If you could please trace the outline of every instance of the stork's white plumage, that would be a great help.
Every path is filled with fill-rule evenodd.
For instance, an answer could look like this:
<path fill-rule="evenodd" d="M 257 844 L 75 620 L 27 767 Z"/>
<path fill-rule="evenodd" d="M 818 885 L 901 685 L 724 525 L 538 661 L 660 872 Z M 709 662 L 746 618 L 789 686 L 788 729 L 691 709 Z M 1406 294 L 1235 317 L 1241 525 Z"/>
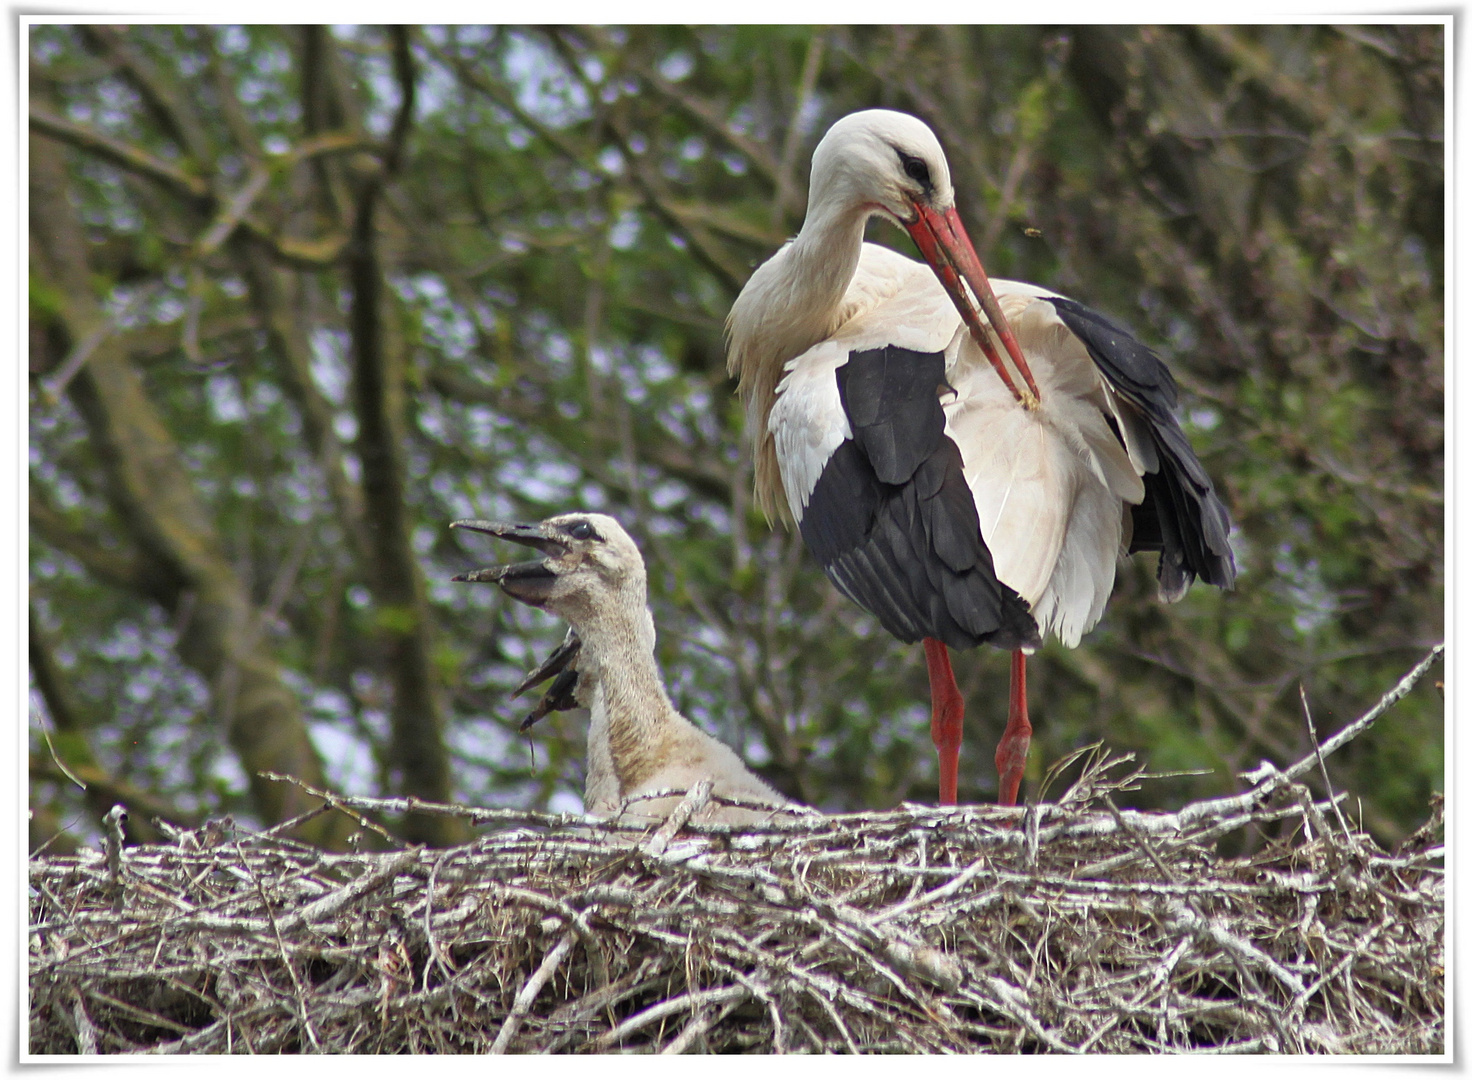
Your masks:
<path fill-rule="evenodd" d="M 790 517 L 833 582 L 903 641 L 925 640 L 934 704 L 932 732 L 941 756 L 941 801 L 954 802 L 962 709 L 945 649 L 987 643 L 1014 650 L 1012 707 L 998 758 L 1003 802 L 1014 802 L 1031 730 L 1026 716 L 1024 655 L 1050 633 L 1071 647 L 1099 621 L 1112 588 L 1117 558 L 1134 550 L 1158 550 L 1161 597 L 1177 600 L 1195 577 L 1226 587 L 1234 578 L 1227 513 L 1175 419 L 1175 382 L 1157 357 L 1117 325 L 1069 299 L 1035 285 L 987 279 L 957 216 L 946 157 L 928 126 L 905 114 L 873 109 L 844 117 L 829 130 L 814 153 L 807 215 L 799 235 L 754 272 L 728 316 L 729 366 L 739 383 L 755 445 L 757 498 L 768 514 Z M 929 266 L 863 240 L 866 221 L 879 214 L 910 231 Z"/>

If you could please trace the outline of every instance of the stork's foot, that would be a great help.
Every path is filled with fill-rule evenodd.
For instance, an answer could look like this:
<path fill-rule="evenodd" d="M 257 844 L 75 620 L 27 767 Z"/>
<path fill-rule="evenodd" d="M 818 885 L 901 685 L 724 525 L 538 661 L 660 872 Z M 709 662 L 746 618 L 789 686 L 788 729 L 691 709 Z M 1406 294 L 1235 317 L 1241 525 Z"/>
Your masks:
<path fill-rule="evenodd" d="M 999 801 L 1001 805 L 1011 806 L 1016 804 L 1020 783 L 1024 772 L 1032 731 L 1028 715 L 1026 697 L 1026 656 L 1020 649 L 1013 652 L 1008 721 L 996 753 L 995 761 L 999 776 Z"/>
<path fill-rule="evenodd" d="M 945 644 L 937 639 L 925 638 L 924 645 L 932 697 L 931 735 L 939 758 L 940 784 L 939 805 L 955 805 L 957 796 L 959 758 L 964 716 L 964 701 L 956 684 Z"/>

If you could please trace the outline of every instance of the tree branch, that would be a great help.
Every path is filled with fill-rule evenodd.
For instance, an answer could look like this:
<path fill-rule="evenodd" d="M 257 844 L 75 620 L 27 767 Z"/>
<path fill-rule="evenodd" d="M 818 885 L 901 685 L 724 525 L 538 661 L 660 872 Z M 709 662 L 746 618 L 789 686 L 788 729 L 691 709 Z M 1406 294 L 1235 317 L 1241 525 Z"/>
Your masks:
<path fill-rule="evenodd" d="M 46 544 L 78 560 L 92 576 L 113 587 L 158 599 L 170 590 L 160 576 L 150 573 L 148 565 L 137 552 L 121 552 L 101 547 L 90 538 L 74 531 L 63 514 L 51 507 L 38 492 L 33 483 L 29 503 L 29 523 Z"/>
<path fill-rule="evenodd" d="M 1232 810 L 1246 810 L 1268 795 L 1315 768 L 1322 759 L 1355 738 L 1370 726 L 1388 709 L 1410 692 L 1436 661 L 1443 657 L 1445 646 L 1439 644 L 1434 648 L 1366 713 L 1328 738 L 1310 753 L 1283 770 L 1279 770 L 1264 762 L 1265 768 L 1243 777 L 1256 785 L 1244 794 L 1196 802 L 1182 809 L 1176 816 L 1182 826 L 1198 819 L 1210 816 L 1223 816 Z"/>
<path fill-rule="evenodd" d="M 153 63 L 136 43 L 120 33 L 118 28 L 93 24 L 83 24 L 78 28 L 81 35 L 93 48 L 107 54 L 142 97 L 146 107 L 160 127 L 184 152 L 202 166 L 208 165 L 212 158 L 208 138 L 186 95 Z"/>
<path fill-rule="evenodd" d="M 472 89 L 484 94 L 498 106 L 506 110 L 515 120 L 571 162 L 592 169 L 596 176 L 601 170 L 589 164 L 587 153 L 563 137 L 560 133 L 544 124 L 521 108 L 514 95 L 498 82 L 485 78 L 459 55 L 430 44 L 428 48 L 432 55 L 454 68 L 461 80 Z"/>
<path fill-rule="evenodd" d="M 362 469 L 368 528 L 369 578 L 380 611 L 379 632 L 386 648 L 388 672 L 394 687 L 390 718 L 392 751 L 406 793 L 444 802 L 451 792 L 450 760 L 444 740 L 444 707 L 432 659 L 432 617 L 423 578 L 411 542 L 411 525 L 404 491 L 406 432 L 402 342 L 391 320 L 391 303 L 379 250 L 376 217 L 386 171 L 368 179 L 360 187 L 353 237 L 348 250 L 347 275 L 352 294 L 348 318 L 354 372 L 353 399 L 359 426 L 357 449 Z M 410 840 L 444 845 L 458 841 L 465 834 L 461 822 L 410 813 L 403 826 Z M 410 116 L 414 94 L 405 89 L 399 118 Z M 399 67 L 400 77 L 412 77 L 412 69 Z"/>
<path fill-rule="evenodd" d="M 120 167 L 161 184 L 177 194 L 191 200 L 202 201 L 210 197 L 210 188 L 207 182 L 147 153 L 141 149 L 88 127 L 57 116 L 36 105 L 31 105 L 29 112 L 31 130 L 89 152 Z"/>
<path fill-rule="evenodd" d="M 734 297 L 747 279 L 747 268 L 712 237 L 697 217 L 680 207 L 657 172 L 648 168 L 644 158 L 632 152 L 626 119 L 617 107 L 607 113 L 608 125 L 628 166 L 631 177 L 651 207 L 673 230 L 687 239 L 695 255 L 721 282 L 729 294 Z M 571 75 L 578 80 L 591 99 L 597 100 L 598 89 L 590 84 L 577 61 L 573 48 L 557 27 L 546 31 Z"/>
<path fill-rule="evenodd" d="M 683 93 L 648 66 L 634 63 L 630 69 L 644 83 L 666 101 L 674 105 L 710 133 L 726 143 L 750 162 L 754 171 L 776 190 L 779 186 L 781 166 L 765 145 L 732 130 L 713 107 L 691 95 Z"/>
<path fill-rule="evenodd" d="M 813 93 L 823 59 L 825 40 L 821 35 L 815 35 L 809 42 L 795 100 L 784 140 L 778 172 L 772 217 L 773 227 L 780 227 L 787 218 L 792 197 L 800 184 L 796 171 L 801 134 L 801 118 Z M 802 206 L 791 206 L 791 212 L 801 211 Z"/>
<path fill-rule="evenodd" d="M 270 172 L 258 162 L 252 168 L 248 179 L 235 194 L 224 201 L 219 213 L 215 220 L 195 244 L 191 257 L 196 260 L 206 258 L 217 250 L 241 223 L 270 180 Z"/>
<path fill-rule="evenodd" d="M 619 439 L 614 422 L 590 424 L 586 418 L 564 422 L 560 416 L 552 415 L 544 404 L 517 393 L 511 388 L 501 389 L 490 387 L 441 364 L 429 372 L 428 383 L 433 390 L 449 400 L 487 404 L 509 417 L 523 423 L 537 423 L 552 438 L 574 450 L 582 461 L 591 462 L 600 457 L 597 448 L 617 448 Z M 643 432 L 636 426 L 634 433 L 639 460 L 654 464 L 663 472 L 685 483 L 702 495 L 724 505 L 729 504 L 732 482 L 730 471 L 708 455 L 703 455 L 670 439 L 638 438 Z M 616 490 L 623 490 L 625 485 L 605 476 Z"/>
<path fill-rule="evenodd" d="M 92 448 L 105 477 L 107 495 L 128 538 L 155 575 L 170 584 L 160 601 L 172 612 L 188 593 L 194 596 L 189 625 L 176 644 L 181 659 L 208 680 L 222 726 L 251 781 L 253 799 L 262 819 L 273 823 L 300 812 L 289 794 L 255 776 L 266 768 L 320 778 L 323 768 L 304 724 L 296 696 L 284 683 L 274 658 L 261 643 L 246 640 L 253 623 L 253 603 L 225 555 L 216 526 L 180 456 L 179 447 L 146 392 L 140 376 L 116 341 L 105 341 L 72 383 L 69 392 L 87 427 Z M 67 181 L 58 144 L 41 141 L 32 148 L 32 238 L 57 275 L 48 285 L 61 300 L 57 318 L 66 337 L 77 341 L 105 318 L 94 292 L 81 225 L 67 199 Z M 347 829 L 313 821 L 307 834 L 320 842 L 336 842 Z"/>
<path fill-rule="evenodd" d="M 411 27 L 397 24 L 389 29 L 393 44 L 393 65 L 395 77 L 399 85 L 400 100 L 383 158 L 385 171 L 388 177 L 396 176 L 402 166 L 406 144 L 412 124 L 416 98 L 416 80 L 410 39 Z"/>
<path fill-rule="evenodd" d="M 651 208 L 674 231 L 687 239 L 695 256 L 719 281 L 728 294 L 734 297 L 740 290 L 747 276 L 746 267 L 726 252 L 695 216 L 681 210 L 656 172 L 648 168 L 642 156 L 634 154 L 630 146 L 628 129 L 623 119 L 610 113 L 609 126 L 628 166 L 631 177 Z"/>
<path fill-rule="evenodd" d="M 273 266 L 259 244 L 247 241 L 233 248 L 260 322 L 269 336 L 283 385 L 301 414 L 307 445 L 322 474 L 347 542 L 361 567 L 367 568 L 370 558 L 367 542 L 366 513 L 362 488 L 346 474 L 344 450 L 334 427 L 334 408 L 323 396 L 311 372 L 312 349 L 298 317 L 287 296 L 285 276 Z"/>

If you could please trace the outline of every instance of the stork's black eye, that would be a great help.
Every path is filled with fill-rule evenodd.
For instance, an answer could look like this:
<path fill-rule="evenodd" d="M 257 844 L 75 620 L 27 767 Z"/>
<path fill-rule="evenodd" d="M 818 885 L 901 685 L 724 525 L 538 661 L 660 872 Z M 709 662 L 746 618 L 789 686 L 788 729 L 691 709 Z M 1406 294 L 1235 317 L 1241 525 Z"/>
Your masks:
<path fill-rule="evenodd" d="M 601 539 L 590 522 L 584 520 L 576 522 L 569 526 L 567 532 L 570 537 L 581 540 L 597 540 Z"/>
<path fill-rule="evenodd" d="M 899 154 L 905 174 L 917 182 L 927 191 L 932 187 L 932 181 L 928 165 L 921 159 L 900 151 Z"/>

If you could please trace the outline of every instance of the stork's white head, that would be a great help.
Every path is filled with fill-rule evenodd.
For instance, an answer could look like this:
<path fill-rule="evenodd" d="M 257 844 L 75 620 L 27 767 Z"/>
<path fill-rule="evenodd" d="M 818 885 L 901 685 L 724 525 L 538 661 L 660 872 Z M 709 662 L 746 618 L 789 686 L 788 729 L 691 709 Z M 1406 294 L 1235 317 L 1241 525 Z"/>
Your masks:
<path fill-rule="evenodd" d="M 939 142 L 929 126 L 913 116 L 889 110 L 873 109 L 849 114 L 835 123 L 821 140 L 813 154 L 808 216 L 862 209 L 883 214 L 905 227 L 916 222 L 918 206 L 942 214 L 954 205 L 954 194 L 948 164 Z"/>
<path fill-rule="evenodd" d="M 546 557 L 537 560 L 474 571 L 452 580 L 494 582 L 516 600 L 557 613 L 580 630 L 597 613 L 619 610 L 644 610 L 647 589 L 644 563 L 637 546 L 615 519 L 604 514 L 576 512 L 558 515 L 532 525 L 478 521 L 456 521 L 452 525 L 534 547 Z"/>
<path fill-rule="evenodd" d="M 1037 388 L 1017 342 L 1004 317 L 955 206 L 955 194 L 946 157 L 933 131 L 918 118 L 888 110 L 866 110 L 843 117 L 828 130 L 814 152 L 806 218 L 797 237 L 755 271 L 733 305 L 728 320 L 728 368 L 740 378 L 739 391 L 747 404 L 749 429 L 756 439 L 755 486 L 762 506 L 771 516 L 785 506 L 774 438 L 767 426 L 785 364 L 834 332 L 854 311 L 844 303 L 862 252 L 865 221 L 872 215 L 886 216 L 907 230 L 980 347 L 1004 381 L 1030 409 L 1037 404 Z M 991 342 L 995 331 L 1027 385 L 1018 391 Z"/>
<path fill-rule="evenodd" d="M 859 211 L 886 215 L 905 227 L 947 291 L 977 343 L 1004 381 L 1026 408 L 1036 407 L 1038 390 L 1024 356 L 1007 322 L 958 214 L 947 161 L 935 135 L 921 120 L 893 111 L 871 110 L 847 115 L 832 126 L 814 153 L 808 218 Z M 990 341 L 992 330 L 1001 341 L 1027 386 L 1018 389 Z M 977 303 L 987 316 L 984 323 Z"/>

